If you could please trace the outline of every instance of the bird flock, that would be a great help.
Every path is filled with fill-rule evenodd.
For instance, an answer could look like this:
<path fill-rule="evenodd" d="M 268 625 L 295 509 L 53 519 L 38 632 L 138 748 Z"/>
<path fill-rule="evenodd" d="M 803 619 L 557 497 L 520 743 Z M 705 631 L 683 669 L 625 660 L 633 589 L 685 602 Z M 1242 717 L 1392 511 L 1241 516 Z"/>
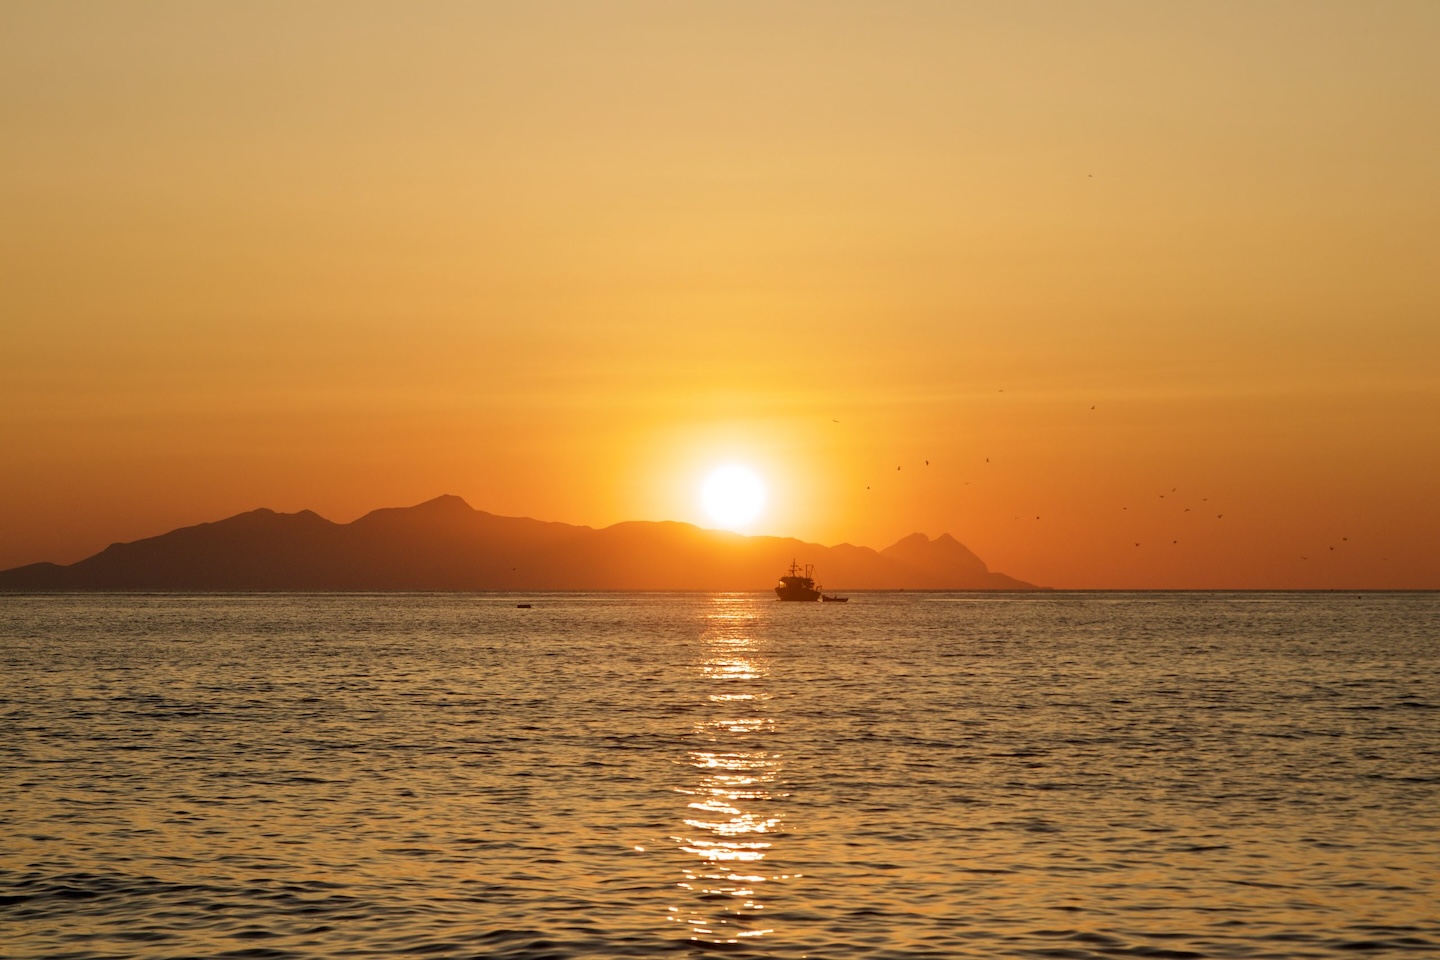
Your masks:
<path fill-rule="evenodd" d="M 1209 516 L 1209 511 L 1215 509 L 1207 495 L 1191 501 L 1175 512 L 1177 518 L 1183 518 L 1187 514 Z M 1167 539 L 1170 547 L 1180 546 L 1182 541 L 1180 534 L 1196 531 L 1193 526 L 1184 531 L 1172 526 L 1158 538 L 1163 545 Z M 1173 504 L 1184 502 L 1185 497 L 1178 484 L 1166 490 L 1156 491 L 1157 500 L 1168 500 Z M 1337 544 L 1343 549 L 1349 542 L 1349 536 L 1340 536 L 1335 542 L 1327 544 L 1326 554 L 1337 552 Z M 1133 548 L 1142 548 L 1155 541 L 1143 538 L 1139 540 L 1129 540 Z M 1215 510 L 1211 523 L 1224 522 L 1226 515 L 1224 510 Z M 920 458 L 921 470 L 931 467 L 931 460 Z M 1295 554 L 1300 561 L 1310 561 L 1310 553 Z M 1131 513 L 1130 504 L 1123 504 L 1120 508 L 1122 512 Z M 986 465 L 992 465 L 992 456 L 985 456 L 982 461 Z M 1035 514 L 1030 522 L 1041 521 L 1043 514 Z M 895 465 L 895 472 L 903 472 L 904 463 Z M 874 481 L 864 487 L 866 491 L 874 491 Z M 961 480 L 961 486 L 971 486 L 972 480 Z M 1017 521 L 1022 520 L 1022 514 L 1014 514 L 1011 519 Z M 1095 411 L 1098 405 L 1090 404 L 1089 411 Z M 840 424 L 840 419 L 832 419 L 833 423 Z M 1006 392 L 1001 388 L 998 393 Z"/>

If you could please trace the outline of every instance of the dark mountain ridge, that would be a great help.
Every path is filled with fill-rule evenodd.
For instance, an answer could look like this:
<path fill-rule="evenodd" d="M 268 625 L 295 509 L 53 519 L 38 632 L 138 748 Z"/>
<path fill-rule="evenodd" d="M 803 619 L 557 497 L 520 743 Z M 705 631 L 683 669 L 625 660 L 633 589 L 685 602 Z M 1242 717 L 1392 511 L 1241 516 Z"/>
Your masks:
<path fill-rule="evenodd" d="M 348 524 L 336 524 L 308 510 L 286 515 L 264 508 L 129 543 L 119 543 L 70 566 L 41 563 L 0 571 L 0 591 L 96 590 L 109 591 L 332 591 L 612 590 L 747 591 L 768 589 L 793 560 L 814 565 L 818 576 L 830 590 L 895 589 L 1032 590 L 1041 588 L 989 570 L 979 558 L 947 533 L 933 540 L 918 532 L 881 551 L 844 544 L 828 547 L 791 538 L 747 536 L 674 522 L 625 522 L 602 529 L 496 515 L 473 509 L 460 497 L 443 496 L 412 507 L 378 509 Z"/>

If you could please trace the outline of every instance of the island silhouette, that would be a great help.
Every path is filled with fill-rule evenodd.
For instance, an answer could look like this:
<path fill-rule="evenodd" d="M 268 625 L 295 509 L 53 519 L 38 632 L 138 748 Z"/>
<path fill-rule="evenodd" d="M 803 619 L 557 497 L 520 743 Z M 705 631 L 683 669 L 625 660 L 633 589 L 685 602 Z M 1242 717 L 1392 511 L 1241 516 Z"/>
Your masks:
<path fill-rule="evenodd" d="M 767 591 L 794 559 L 814 565 L 827 590 L 1034 590 L 1043 588 L 989 570 L 982 560 L 947 533 L 933 539 L 917 532 L 880 551 L 847 543 L 828 547 L 791 538 L 743 535 L 676 522 L 629 521 L 602 528 L 495 515 L 473 508 L 461 497 L 445 495 L 411 507 L 377 509 L 347 524 L 334 523 L 309 510 L 288 514 L 260 509 L 127 543 L 117 543 L 75 564 L 36 563 L 0 572 L 0 591 L 528 591 L 561 590 Z"/>

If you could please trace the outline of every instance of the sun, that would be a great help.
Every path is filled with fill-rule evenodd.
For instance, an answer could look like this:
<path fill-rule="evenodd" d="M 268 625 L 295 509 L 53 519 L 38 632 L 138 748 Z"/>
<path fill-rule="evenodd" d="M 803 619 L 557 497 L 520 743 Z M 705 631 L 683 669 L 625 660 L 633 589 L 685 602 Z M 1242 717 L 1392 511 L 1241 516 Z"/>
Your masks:
<path fill-rule="evenodd" d="M 700 497 L 706 513 L 713 522 L 725 529 L 739 531 L 745 528 L 758 517 L 765 503 L 766 493 L 763 482 L 754 471 L 740 465 L 726 465 L 716 469 L 709 474 L 702 485 Z"/>

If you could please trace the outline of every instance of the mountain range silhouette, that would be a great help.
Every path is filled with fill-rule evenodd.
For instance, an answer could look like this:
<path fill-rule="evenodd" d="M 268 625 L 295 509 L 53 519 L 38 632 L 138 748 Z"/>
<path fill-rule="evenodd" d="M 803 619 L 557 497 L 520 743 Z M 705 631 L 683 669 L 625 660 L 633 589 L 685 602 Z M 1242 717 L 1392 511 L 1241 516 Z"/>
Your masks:
<path fill-rule="evenodd" d="M 504 517 L 473 509 L 462 498 L 445 495 L 412 507 L 378 509 L 348 524 L 336 524 L 308 510 L 286 515 L 265 508 L 127 543 L 116 543 L 89 558 L 67 566 L 41 562 L 0 572 L 0 591 L 418 591 L 595 590 L 740 591 L 768 590 L 794 560 L 814 567 L 827 590 L 901 589 L 1030 590 L 1043 589 L 988 569 L 982 560 L 947 533 L 933 539 L 917 532 L 880 551 L 848 544 L 827 547 L 790 538 L 743 535 L 676 522 L 625 522 L 600 529 L 524 518 Z"/>

